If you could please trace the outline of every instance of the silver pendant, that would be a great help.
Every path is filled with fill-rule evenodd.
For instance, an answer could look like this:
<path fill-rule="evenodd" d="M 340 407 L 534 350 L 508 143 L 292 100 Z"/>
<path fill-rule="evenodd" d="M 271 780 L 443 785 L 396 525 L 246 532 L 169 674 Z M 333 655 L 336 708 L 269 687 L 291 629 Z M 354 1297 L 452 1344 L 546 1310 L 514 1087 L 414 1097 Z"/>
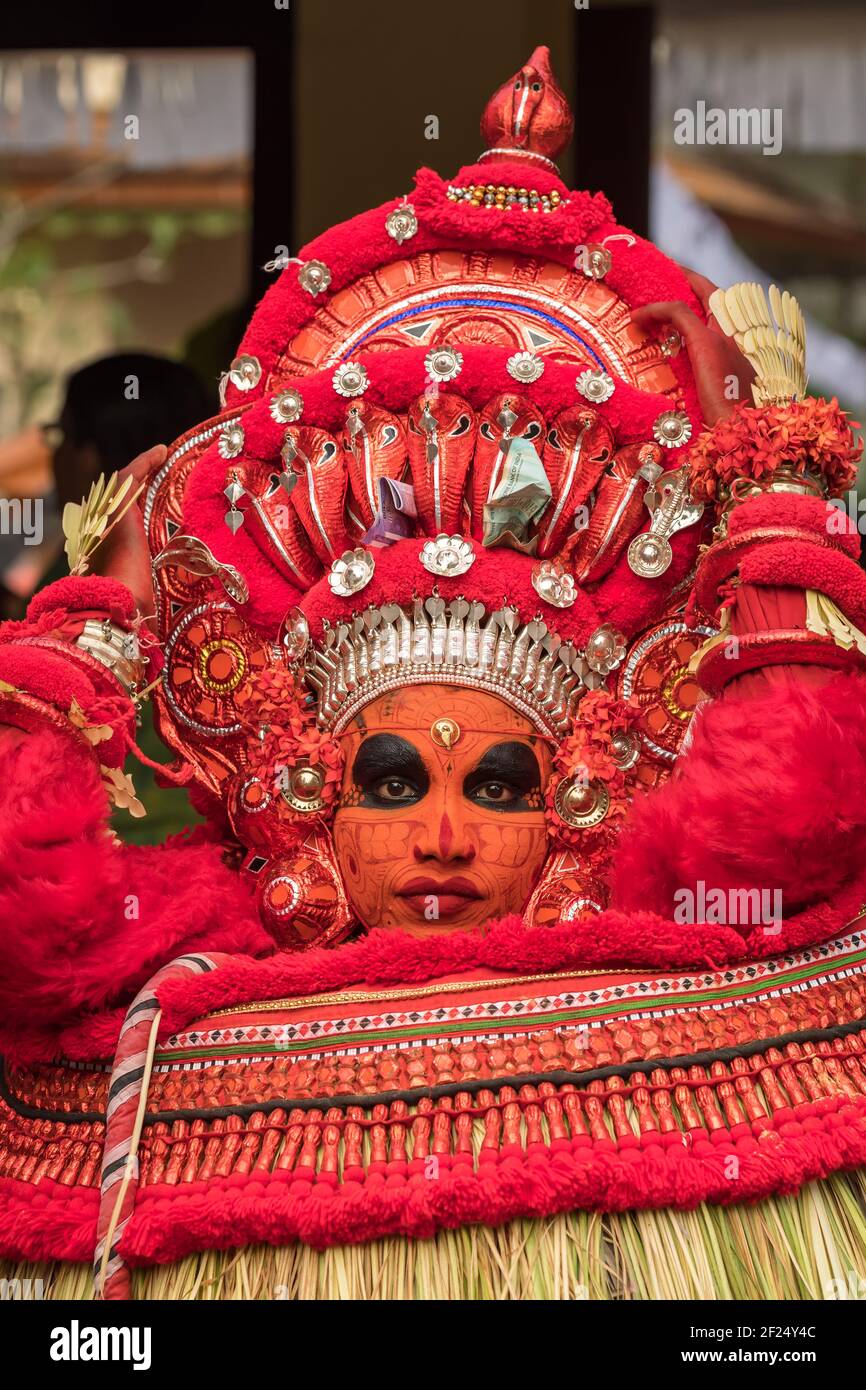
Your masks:
<path fill-rule="evenodd" d="M 698 521 L 703 513 L 704 504 L 695 502 L 689 495 L 689 471 L 684 467 L 660 474 L 647 490 L 644 501 L 652 516 L 649 531 L 633 538 L 628 549 L 628 563 L 633 572 L 644 578 L 657 578 L 669 568 L 673 555 L 669 540 L 670 536 Z"/>

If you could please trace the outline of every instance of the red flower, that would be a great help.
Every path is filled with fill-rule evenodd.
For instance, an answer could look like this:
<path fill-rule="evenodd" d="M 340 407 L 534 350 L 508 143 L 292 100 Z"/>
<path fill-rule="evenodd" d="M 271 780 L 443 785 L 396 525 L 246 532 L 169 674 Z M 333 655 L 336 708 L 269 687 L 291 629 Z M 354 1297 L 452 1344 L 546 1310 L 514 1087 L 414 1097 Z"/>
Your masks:
<path fill-rule="evenodd" d="M 852 429 L 859 428 L 840 408 L 837 400 L 809 399 L 758 408 L 739 401 L 730 416 L 702 434 L 691 449 L 689 463 L 694 498 L 699 501 L 712 501 L 741 478 L 770 482 L 782 468 L 801 476 L 807 472 L 820 474 L 830 496 L 838 496 L 853 485 L 863 444 L 855 439 Z"/>
<path fill-rule="evenodd" d="M 616 822 L 625 815 L 629 800 L 631 769 L 625 771 L 617 764 L 612 743 L 613 735 L 632 730 L 640 712 L 635 704 L 620 700 L 604 688 L 587 694 L 580 703 L 574 730 L 560 745 L 553 759 L 554 773 L 546 789 L 545 805 L 549 831 L 555 842 L 580 852 L 581 859 L 598 868 L 607 862 L 616 839 Z M 578 775 L 587 784 L 601 783 L 611 800 L 605 818 L 596 826 L 583 828 L 570 826 L 562 820 L 555 808 L 556 793 L 562 782 Z"/>
<path fill-rule="evenodd" d="M 320 769 L 325 777 L 321 796 L 331 809 L 335 805 L 342 781 L 343 761 L 339 742 L 317 726 L 314 709 L 307 707 L 307 691 L 289 669 L 274 666 L 257 673 L 250 683 L 241 718 L 250 735 L 247 751 L 248 768 L 270 789 L 280 789 L 287 773 L 296 767 L 309 765 Z M 280 805 L 281 819 L 296 820 L 302 817 L 285 802 Z"/>

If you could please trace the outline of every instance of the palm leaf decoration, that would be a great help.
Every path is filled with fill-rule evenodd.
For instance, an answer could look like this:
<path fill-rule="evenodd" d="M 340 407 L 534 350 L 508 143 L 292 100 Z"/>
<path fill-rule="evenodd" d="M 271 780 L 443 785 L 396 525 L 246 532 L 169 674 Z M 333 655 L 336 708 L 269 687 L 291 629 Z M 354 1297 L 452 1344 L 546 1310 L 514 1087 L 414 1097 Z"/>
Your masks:
<path fill-rule="evenodd" d="M 121 482 L 115 473 L 107 479 L 101 474 L 82 503 L 66 503 L 62 516 L 62 527 L 65 538 L 65 550 L 71 575 L 82 575 L 88 572 L 90 558 L 106 535 L 136 500 L 145 485 L 141 484 L 119 512 L 133 485 L 133 477 L 128 477 Z"/>
<path fill-rule="evenodd" d="M 725 290 L 716 290 L 709 299 L 709 306 L 723 331 L 733 339 L 755 369 L 756 379 L 752 386 L 755 405 L 777 404 L 802 399 L 805 395 L 807 380 L 805 368 L 805 324 L 798 302 L 788 291 L 780 292 L 774 284 L 769 291 L 769 306 L 762 285 L 743 281 Z"/>

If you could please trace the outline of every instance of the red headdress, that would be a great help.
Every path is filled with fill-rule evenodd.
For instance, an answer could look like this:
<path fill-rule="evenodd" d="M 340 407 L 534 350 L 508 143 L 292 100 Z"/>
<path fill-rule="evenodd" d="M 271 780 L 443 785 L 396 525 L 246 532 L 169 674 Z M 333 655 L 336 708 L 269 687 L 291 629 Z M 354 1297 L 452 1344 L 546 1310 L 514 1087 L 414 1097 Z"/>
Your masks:
<path fill-rule="evenodd" d="M 340 765 L 332 738 L 364 703 L 397 684 L 435 680 L 484 688 L 504 696 L 550 738 L 568 735 L 586 692 L 602 687 L 622 660 L 628 639 L 656 619 L 695 559 L 701 508 L 689 502 L 680 452 L 700 420 L 686 356 L 636 330 L 630 312 L 649 299 L 695 300 L 681 270 L 651 245 L 615 223 L 605 197 L 566 189 L 552 160 L 571 137 L 572 117 L 549 68 L 548 49 L 541 48 L 490 100 L 481 124 L 489 148 L 449 182 L 422 168 L 410 193 L 324 233 L 289 261 L 259 307 L 224 380 L 222 413 L 178 441 L 146 492 L 146 522 L 157 582 L 159 628 L 168 667 L 158 701 L 161 732 L 210 794 L 221 801 L 260 881 L 263 910 L 287 945 L 337 938 L 349 925 L 348 910 L 327 845 L 327 820 Z M 553 825 L 572 806 L 571 827 L 595 824 L 599 802 L 576 794 L 552 801 Z M 532 912 L 544 921 L 543 901 L 566 905 L 545 889 Z"/>

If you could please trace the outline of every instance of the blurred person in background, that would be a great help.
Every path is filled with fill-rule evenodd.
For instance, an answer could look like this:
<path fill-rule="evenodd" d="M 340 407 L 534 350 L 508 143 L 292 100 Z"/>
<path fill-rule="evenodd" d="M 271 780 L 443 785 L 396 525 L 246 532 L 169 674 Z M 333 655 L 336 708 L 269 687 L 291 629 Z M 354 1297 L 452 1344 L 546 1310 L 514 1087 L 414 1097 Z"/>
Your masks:
<path fill-rule="evenodd" d="M 209 393 L 195 372 L 183 363 L 144 352 L 124 352 L 101 358 L 75 371 L 67 381 L 64 401 L 58 422 L 41 427 L 52 454 L 52 466 L 59 514 L 67 502 L 77 502 L 84 498 L 100 474 L 113 474 L 155 443 L 171 443 L 195 424 L 214 413 L 218 407 L 216 392 Z M 60 574 L 67 572 L 63 555 L 58 562 Z M 60 576 L 52 573 L 43 582 Z"/>
<path fill-rule="evenodd" d="M 31 426 L 0 443 L 0 496 L 43 501 L 41 534 L 37 544 L 19 534 L 0 535 L 0 617 L 20 618 L 32 593 L 68 573 L 59 523 L 65 503 L 83 499 L 100 474 L 113 474 L 156 442 L 170 443 L 196 423 L 214 413 L 218 406 L 216 389 L 209 391 L 197 373 L 186 364 L 145 352 L 124 352 L 102 357 L 73 371 L 66 383 L 58 421 Z"/>

